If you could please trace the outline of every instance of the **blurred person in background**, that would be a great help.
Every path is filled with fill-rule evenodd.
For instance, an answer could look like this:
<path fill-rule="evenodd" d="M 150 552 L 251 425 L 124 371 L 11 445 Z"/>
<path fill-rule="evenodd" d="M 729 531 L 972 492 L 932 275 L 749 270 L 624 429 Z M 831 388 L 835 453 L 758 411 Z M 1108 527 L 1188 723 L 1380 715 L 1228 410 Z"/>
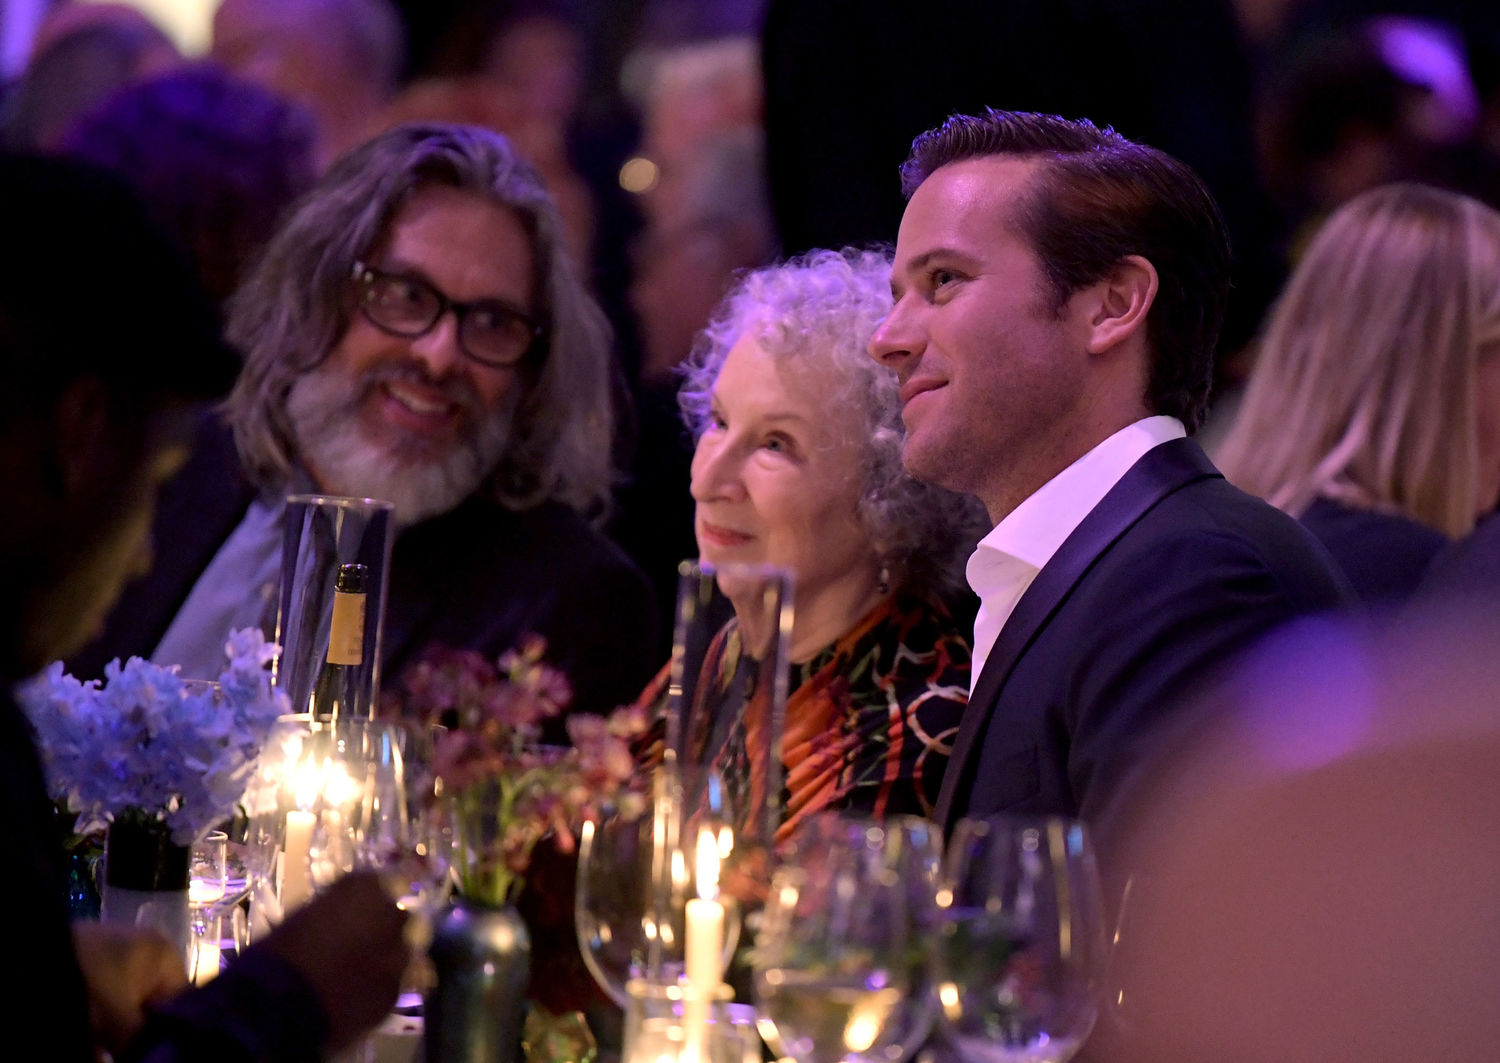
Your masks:
<path fill-rule="evenodd" d="M 1365 602 L 1392 604 L 1412 594 L 1432 558 L 1453 538 L 1465 536 L 1500 497 L 1500 213 L 1470 198 L 1421 185 L 1394 184 L 1357 195 L 1333 213 L 1314 237 L 1270 316 L 1240 410 L 1215 458 L 1231 482 L 1297 517 L 1323 542 Z"/>
<path fill-rule="evenodd" d="M 277 227 L 282 212 L 314 182 L 314 129 L 310 115 L 301 107 L 252 82 L 235 77 L 206 62 L 149 78 L 121 89 L 75 123 L 59 145 L 62 152 L 109 169 L 126 178 L 147 203 L 155 219 L 189 251 L 203 286 L 222 308 L 239 285 L 253 259 Z"/>
<path fill-rule="evenodd" d="M 635 242 L 630 296 L 644 356 L 635 392 L 635 445 L 627 479 L 616 491 L 617 510 L 609 528 L 613 536 L 653 579 L 663 608 L 664 634 L 670 637 L 679 561 L 696 555 L 689 481 L 693 441 L 678 406 L 681 365 L 693 351 L 695 336 L 707 325 L 716 306 L 742 272 L 769 263 L 776 254 L 763 177 L 760 130 L 742 126 L 705 137 L 682 164 L 671 209 L 654 213 Z"/>
<path fill-rule="evenodd" d="M 764 139 L 760 124 L 760 77 L 751 38 L 734 37 L 641 48 L 630 59 L 631 82 L 642 120 L 642 141 L 626 172 L 642 224 L 629 243 L 628 312 L 639 351 L 633 371 L 635 419 L 624 443 L 628 475 L 619 489 L 611 533 L 652 577 L 663 607 L 663 654 L 668 651 L 679 561 L 695 555 L 689 477 L 693 438 L 682 422 L 677 399 L 681 364 L 693 350 L 694 340 L 740 272 L 767 264 L 775 257 L 776 246 L 764 175 Z"/>
<path fill-rule="evenodd" d="M 634 272 L 630 296 L 640 329 L 644 355 L 640 373 L 643 386 L 675 381 L 674 371 L 692 350 L 694 339 L 740 272 L 770 263 L 777 251 L 765 188 L 763 138 L 759 128 L 746 125 L 706 134 L 674 166 L 670 194 L 653 210 L 633 249 Z"/>
<path fill-rule="evenodd" d="M 744 35 L 639 50 L 625 75 L 633 87 L 641 117 L 640 156 L 650 164 L 636 189 L 641 210 L 647 220 L 674 212 L 681 196 L 680 183 L 689 181 L 692 161 L 704 141 L 723 131 L 744 128 L 761 129 L 763 113 L 763 91 L 754 38 Z"/>
<path fill-rule="evenodd" d="M 440 121 L 483 126 L 505 135 L 541 176 L 562 217 L 568 248 L 575 261 L 586 266 L 592 259 L 596 211 L 591 191 L 569 158 L 569 137 L 577 112 L 583 76 L 583 42 L 576 26 L 549 5 L 521 5 L 491 24 L 487 19 L 475 27 L 485 39 L 470 67 L 462 71 L 421 76 L 400 89 L 379 114 L 379 128 L 412 121 Z"/>
<path fill-rule="evenodd" d="M 224 0 L 214 13 L 210 58 L 231 72 L 256 82 L 308 108 L 315 120 L 317 133 L 315 161 L 320 174 L 337 156 L 375 133 L 380 112 L 393 96 L 403 74 L 405 59 L 405 28 L 399 11 L 390 0 Z"/>
<path fill-rule="evenodd" d="M 1286 226 L 1284 254 L 1293 265 L 1327 214 L 1357 194 L 1394 181 L 1419 181 L 1476 193 L 1481 175 L 1474 166 L 1464 166 L 1465 146 L 1472 143 L 1479 114 L 1479 99 L 1465 60 L 1463 44 L 1453 27 L 1436 21 L 1388 16 L 1309 27 L 1291 35 L 1269 59 L 1257 107 L 1259 167 Z"/>
<path fill-rule="evenodd" d="M 40 25 L 27 66 L 16 83 L 8 88 L 0 109 L 0 144 L 14 149 L 55 150 L 66 133 L 79 118 L 119 88 L 181 63 L 182 55 L 162 30 L 138 9 L 125 4 L 73 2 L 54 5 Z"/>

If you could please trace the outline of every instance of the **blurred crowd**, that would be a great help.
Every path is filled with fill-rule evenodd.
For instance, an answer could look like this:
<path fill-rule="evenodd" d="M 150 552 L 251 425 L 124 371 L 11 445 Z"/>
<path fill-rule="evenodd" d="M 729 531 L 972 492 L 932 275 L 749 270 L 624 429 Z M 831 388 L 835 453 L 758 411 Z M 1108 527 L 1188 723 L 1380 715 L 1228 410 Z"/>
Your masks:
<path fill-rule="evenodd" d="M 1235 251 L 1234 285 L 1221 346 L 1215 407 L 1204 437 L 1210 450 L 1232 419 L 1268 307 L 1324 216 L 1358 193 L 1392 181 L 1422 181 L 1493 203 L 1500 199 L 1500 16 L 1481 3 L 1360 0 L 1254 0 L 953 4 L 936 13 L 889 1 L 863 5 L 856 19 L 835 2 L 522 0 L 510 3 L 397 4 L 394 0 L 223 0 L 214 13 L 208 55 L 188 58 L 139 9 L 120 3 L 55 2 L 43 17 L 25 68 L 0 97 L 4 145 L 72 154 L 123 172 L 191 252 L 209 292 L 226 300 L 282 211 L 342 152 L 402 120 L 470 122 L 503 132 L 541 174 L 563 217 L 567 240 L 614 329 L 620 482 L 608 522 L 613 536 L 651 576 L 669 620 L 677 560 L 692 553 L 686 484 L 690 444 L 677 417 L 674 372 L 737 272 L 817 247 L 893 243 L 901 204 L 895 171 L 913 135 L 953 114 L 988 106 L 1086 117 L 1180 157 L 1200 173 L 1221 205 Z"/>

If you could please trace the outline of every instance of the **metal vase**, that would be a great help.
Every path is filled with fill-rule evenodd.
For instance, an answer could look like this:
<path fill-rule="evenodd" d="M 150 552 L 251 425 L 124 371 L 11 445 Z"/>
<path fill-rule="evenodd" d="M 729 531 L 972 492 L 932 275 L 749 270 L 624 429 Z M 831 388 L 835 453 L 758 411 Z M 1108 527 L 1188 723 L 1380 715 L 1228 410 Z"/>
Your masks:
<path fill-rule="evenodd" d="M 458 899 L 436 922 L 429 951 L 437 980 L 424 1005 L 424 1058 L 427 1063 L 518 1063 L 523 1057 L 521 1046 L 530 963 L 530 939 L 524 922 L 513 906 L 492 907 Z"/>

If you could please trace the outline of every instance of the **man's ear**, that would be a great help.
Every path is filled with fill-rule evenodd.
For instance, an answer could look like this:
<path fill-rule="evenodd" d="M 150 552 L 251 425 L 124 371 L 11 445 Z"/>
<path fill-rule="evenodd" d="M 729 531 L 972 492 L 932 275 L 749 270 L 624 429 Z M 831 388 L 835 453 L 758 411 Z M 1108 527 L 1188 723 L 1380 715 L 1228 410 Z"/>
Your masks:
<path fill-rule="evenodd" d="M 1136 334 L 1144 338 L 1146 319 L 1158 291 L 1158 276 L 1154 266 L 1142 256 L 1132 255 L 1121 260 L 1109 276 L 1096 284 L 1099 295 L 1094 311 L 1087 350 L 1092 354 L 1105 353 Z"/>
<path fill-rule="evenodd" d="M 96 378 L 83 378 L 68 385 L 57 401 L 54 418 L 54 446 L 50 455 L 55 489 L 69 499 L 98 489 L 106 478 L 118 470 L 120 441 L 112 419 L 112 405 L 106 384 Z"/>

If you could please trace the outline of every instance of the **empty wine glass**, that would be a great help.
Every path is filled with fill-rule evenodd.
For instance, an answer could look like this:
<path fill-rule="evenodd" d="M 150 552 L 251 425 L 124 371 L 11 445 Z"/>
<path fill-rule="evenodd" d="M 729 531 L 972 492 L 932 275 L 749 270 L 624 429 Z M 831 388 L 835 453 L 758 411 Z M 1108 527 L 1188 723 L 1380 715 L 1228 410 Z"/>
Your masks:
<path fill-rule="evenodd" d="M 363 865 L 381 870 L 402 908 L 428 919 L 446 902 L 452 887 L 453 825 L 442 803 L 433 763 L 437 737 L 447 729 L 437 726 L 425 726 L 407 720 L 388 723 L 399 745 L 403 793 L 390 792 L 382 805 L 371 809 L 360 859 Z"/>
<path fill-rule="evenodd" d="M 680 784 L 671 769 L 658 770 L 650 804 L 638 816 L 617 812 L 581 826 L 575 898 L 575 927 L 582 957 L 595 980 L 622 1009 L 630 1005 L 626 982 L 643 977 L 656 983 L 673 982 L 684 973 L 687 901 L 698 894 L 693 848 L 702 831 L 710 831 L 717 840 L 720 860 L 732 860 L 735 840 L 729 826 L 733 817 L 716 773 L 689 769 L 690 782 Z M 725 906 L 723 964 L 728 965 L 739 935 L 739 910 L 731 896 L 719 895 Z"/>
<path fill-rule="evenodd" d="M 764 1032 L 781 1053 L 801 1063 L 835 1063 L 842 1060 L 899 1063 L 920 1045 L 931 1029 L 934 1010 L 930 939 L 935 910 L 936 871 L 941 852 L 936 827 L 922 820 L 898 816 L 885 823 L 828 813 L 810 818 L 797 833 L 773 875 L 759 936 L 752 957 L 755 996 Z"/>
<path fill-rule="evenodd" d="M 1106 949 L 1100 883 L 1089 836 L 1081 822 L 1061 817 L 1003 816 L 959 821 L 945 857 L 939 893 L 939 991 L 946 1038 L 965 1059 L 985 1063 L 1061 1063 L 1073 1057 L 1088 1036 L 1098 1016 L 1100 984 Z"/>

